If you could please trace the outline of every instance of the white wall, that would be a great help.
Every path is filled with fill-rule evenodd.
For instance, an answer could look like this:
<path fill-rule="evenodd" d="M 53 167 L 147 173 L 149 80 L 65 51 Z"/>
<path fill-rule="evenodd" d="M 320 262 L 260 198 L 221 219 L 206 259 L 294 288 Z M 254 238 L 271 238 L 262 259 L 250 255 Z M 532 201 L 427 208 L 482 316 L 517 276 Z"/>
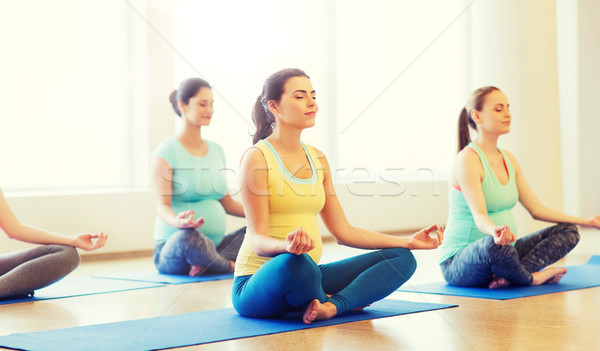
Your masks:
<path fill-rule="evenodd" d="M 598 135 L 600 128 L 600 111 L 598 107 L 598 93 L 600 89 L 600 70 L 597 65 L 600 60 L 600 24 L 598 20 L 600 13 L 600 2 L 592 0 L 557 0 L 557 19 L 560 98 L 561 123 L 563 151 L 562 170 L 565 181 L 563 192 L 565 209 L 567 211 L 589 217 L 600 214 L 600 167 L 598 163 L 600 151 L 600 139 Z"/>
<path fill-rule="evenodd" d="M 53 231 L 68 234 L 102 231 L 109 234 L 109 239 L 104 250 L 93 253 L 108 252 L 146 250 L 152 248 L 152 234 L 154 219 L 154 209 L 153 194 L 148 191 L 136 191 L 128 192 L 121 191 L 112 193 L 69 195 L 25 196 L 12 196 L 7 199 L 11 207 L 21 222 Z M 3 235 L 0 239 L 0 252 L 7 252 L 28 247 L 31 245 L 9 239 Z"/>

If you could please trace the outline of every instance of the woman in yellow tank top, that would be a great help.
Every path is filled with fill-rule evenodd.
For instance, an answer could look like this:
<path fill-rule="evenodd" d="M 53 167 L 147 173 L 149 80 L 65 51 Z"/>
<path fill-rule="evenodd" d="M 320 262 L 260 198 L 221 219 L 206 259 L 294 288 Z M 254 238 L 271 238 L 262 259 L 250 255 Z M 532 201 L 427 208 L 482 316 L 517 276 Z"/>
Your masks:
<path fill-rule="evenodd" d="M 318 150 L 301 142 L 301 134 L 304 129 L 314 126 L 318 107 L 315 100 L 315 92 L 306 73 L 297 69 L 284 69 L 268 77 L 253 109 L 253 119 L 257 127 L 253 147 L 246 152 L 241 163 L 241 194 L 248 224 L 247 233 L 236 261 L 233 295 L 233 305 L 241 315 L 260 318 L 280 316 L 287 312 L 301 311 L 305 323 L 332 318 L 338 314 L 365 306 L 389 295 L 411 277 L 417 267 L 410 249 L 435 249 L 442 243 L 443 228 L 435 224 L 416 233 L 408 239 L 383 234 L 351 226 L 346 218 L 335 193 L 331 173 L 325 156 Z M 319 265 L 322 247 L 317 225 L 317 213 L 338 243 L 352 247 L 379 250 L 336 262 Z M 431 238 L 429 233 L 438 234 Z"/>

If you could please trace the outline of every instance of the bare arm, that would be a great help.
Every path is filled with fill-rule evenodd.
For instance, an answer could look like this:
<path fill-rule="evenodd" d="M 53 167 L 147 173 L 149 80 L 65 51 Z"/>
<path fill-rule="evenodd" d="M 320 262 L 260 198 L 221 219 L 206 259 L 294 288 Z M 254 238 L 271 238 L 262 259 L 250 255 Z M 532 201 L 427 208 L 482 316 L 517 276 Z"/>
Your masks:
<path fill-rule="evenodd" d="M 433 249 L 438 247 L 441 243 L 443 239 L 443 228 L 437 225 L 433 225 L 418 232 L 409 238 L 404 238 L 388 235 L 365 229 L 352 226 L 347 219 L 339 202 L 334 188 L 329 165 L 324 155 L 318 149 L 317 151 L 320 161 L 324 168 L 324 182 L 326 201 L 323 209 L 320 214 L 327 228 L 339 244 L 357 248 L 370 249 L 378 249 L 400 247 L 411 249 Z M 437 237 L 433 238 L 429 236 L 429 232 L 436 232 Z"/>
<path fill-rule="evenodd" d="M 103 247 L 108 236 L 104 233 L 94 234 L 88 233 L 69 236 L 34 227 L 20 222 L 16 217 L 10 208 L 2 192 L 0 190 L 0 228 L 6 233 L 9 238 L 25 242 L 36 244 L 56 244 L 73 246 L 88 251 Z"/>
<path fill-rule="evenodd" d="M 315 247 L 314 240 L 300 227 L 294 231 L 288 234 L 285 242 L 269 237 L 269 203 L 268 180 L 268 172 L 265 159 L 260 149 L 252 148 L 247 151 L 243 157 L 240 170 L 241 180 L 241 194 L 242 202 L 247 220 L 247 231 L 251 236 L 253 249 L 256 254 L 261 256 L 272 257 L 287 252 L 297 254 L 307 253 Z"/>
<path fill-rule="evenodd" d="M 493 236 L 496 244 L 508 244 L 515 241 L 516 237 L 507 226 L 498 226 L 492 221 L 487 212 L 487 208 L 481 184 L 484 174 L 479 157 L 477 154 L 465 148 L 457 156 L 454 165 L 453 173 L 467 203 L 476 225 L 479 230 L 485 234 Z"/>
<path fill-rule="evenodd" d="M 194 219 L 194 211 L 184 211 L 177 214 L 172 210 L 172 188 L 173 170 L 168 162 L 160 157 L 153 157 L 151 166 L 152 170 L 152 177 L 158 215 L 164 222 L 173 227 L 178 228 L 199 228 L 204 222 L 204 218 Z"/>
<path fill-rule="evenodd" d="M 239 217 L 243 217 L 245 216 L 244 209 L 241 203 L 235 200 L 228 194 L 227 193 L 224 197 L 219 200 L 221 203 L 226 212 L 227 213 L 231 215 Z"/>
<path fill-rule="evenodd" d="M 572 216 L 548 207 L 542 204 L 534 193 L 524 177 L 522 170 L 520 166 L 512 154 L 506 152 L 515 170 L 516 182 L 518 188 L 519 200 L 531 215 L 535 219 L 548 222 L 561 223 L 571 223 L 586 226 L 594 227 L 600 230 L 600 215 L 589 219 L 581 217 Z"/>

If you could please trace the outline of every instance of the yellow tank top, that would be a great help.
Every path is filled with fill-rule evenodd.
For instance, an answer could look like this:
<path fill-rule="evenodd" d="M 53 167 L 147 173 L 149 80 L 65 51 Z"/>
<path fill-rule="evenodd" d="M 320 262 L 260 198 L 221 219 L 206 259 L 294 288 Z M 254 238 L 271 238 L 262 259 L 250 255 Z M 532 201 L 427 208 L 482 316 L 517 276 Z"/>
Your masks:
<path fill-rule="evenodd" d="M 265 158 L 268 171 L 269 213 L 269 236 L 276 239 L 283 241 L 289 233 L 302 226 L 314 240 L 316 245 L 308 254 L 315 262 L 319 262 L 322 252 L 322 243 L 317 224 L 317 216 L 325 204 L 324 177 L 323 168 L 314 149 L 310 145 L 302 144 L 313 174 L 310 179 L 301 179 L 294 176 L 286 169 L 274 148 L 267 140 L 261 140 L 254 146 L 261 150 Z M 251 235 L 247 234 L 239 251 L 235 267 L 235 276 L 241 276 L 254 274 L 260 266 L 272 258 L 257 255 L 252 248 Z"/>

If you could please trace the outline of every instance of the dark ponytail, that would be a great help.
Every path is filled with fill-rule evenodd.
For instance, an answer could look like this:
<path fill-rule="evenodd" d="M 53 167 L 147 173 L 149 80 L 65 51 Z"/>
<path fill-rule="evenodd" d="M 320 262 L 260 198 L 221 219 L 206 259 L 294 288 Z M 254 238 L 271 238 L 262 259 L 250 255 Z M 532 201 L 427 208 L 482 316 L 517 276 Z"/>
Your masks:
<path fill-rule="evenodd" d="M 287 68 L 279 71 L 273 74 L 266 79 L 263 85 L 262 94 L 258 96 L 252 111 L 252 118 L 256 127 L 256 131 L 253 137 L 253 144 L 256 144 L 260 140 L 264 139 L 272 134 L 275 123 L 275 119 L 268 107 L 268 104 L 271 100 L 279 102 L 284 90 L 284 86 L 288 79 L 295 77 L 303 77 L 310 78 L 305 72 L 299 69 L 291 68 Z"/>
<path fill-rule="evenodd" d="M 252 114 L 252 118 L 254 123 L 256 127 L 256 131 L 253 137 L 253 144 L 255 144 L 260 140 L 264 139 L 272 134 L 275 121 L 274 118 L 268 109 L 268 107 L 263 104 L 262 94 L 257 99 L 253 108 Z M 267 101 L 265 104 L 269 102 Z"/>
<path fill-rule="evenodd" d="M 467 111 L 466 107 L 463 107 L 459 116 L 458 125 L 458 151 L 460 152 L 464 147 L 470 143 L 471 139 L 470 135 L 469 126 L 474 129 L 476 129 L 476 126 L 474 122 Z"/>
<path fill-rule="evenodd" d="M 196 95 L 202 88 L 207 88 L 212 89 L 208 82 L 203 79 L 199 78 L 190 78 L 181 82 L 178 89 L 173 91 L 169 96 L 169 100 L 172 106 L 175 113 L 180 117 L 182 116 L 181 112 L 178 106 L 178 101 L 182 101 L 183 103 L 187 105 L 190 99 Z"/>
<path fill-rule="evenodd" d="M 475 110 L 480 111 L 482 110 L 486 95 L 494 91 L 501 91 L 497 88 L 492 86 L 485 86 L 487 87 L 482 87 L 474 91 L 469 98 L 465 107 L 461 110 L 458 121 L 458 152 L 460 152 L 463 148 L 469 144 L 471 140 L 469 126 L 476 131 L 476 125 L 471 116 L 471 111 Z"/>

